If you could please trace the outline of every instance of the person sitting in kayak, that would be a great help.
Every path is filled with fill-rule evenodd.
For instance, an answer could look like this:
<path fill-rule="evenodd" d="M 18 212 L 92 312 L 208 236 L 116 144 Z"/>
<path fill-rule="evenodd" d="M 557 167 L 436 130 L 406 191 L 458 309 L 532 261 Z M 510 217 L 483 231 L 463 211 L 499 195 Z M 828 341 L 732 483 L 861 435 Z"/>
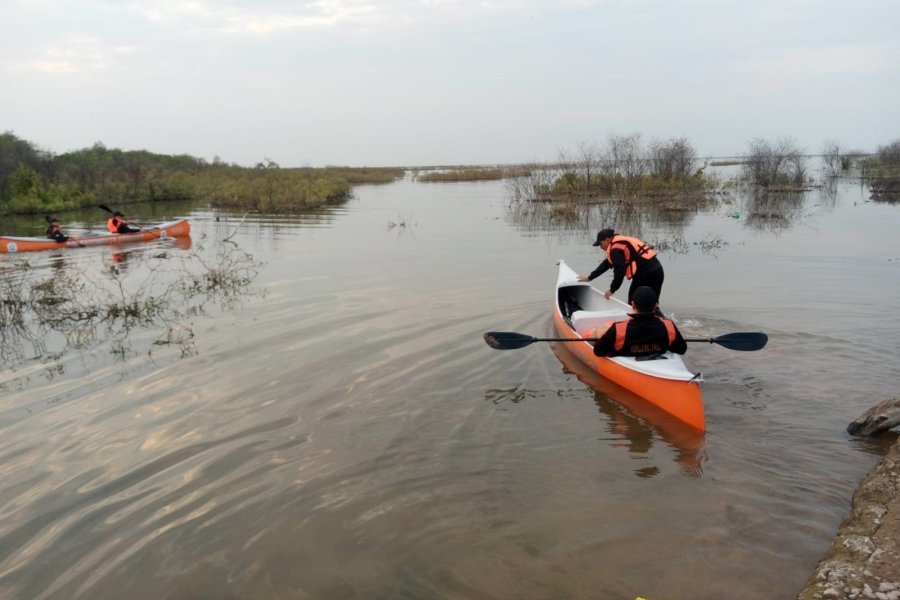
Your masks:
<path fill-rule="evenodd" d="M 49 238 L 54 240 L 59 243 L 65 243 L 70 238 L 62 233 L 59 220 L 55 217 L 48 217 L 48 226 L 46 230 L 46 236 Z"/>
<path fill-rule="evenodd" d="M 630 356 L 639 357 L 657 355 L 670 351 L 677 354 L 685 354 L 687 345 L 681 333 L 672 321 L 657 315 L 657 296 L 654 290 L 646 285 L 635 289 L 632 300 L 633 313 L 626 320 L 607 324 L 606 329 L 598 328 L 599 336 L 593 335 L 591 331 L 585 337 L 600 337 L 594 345 L 594 354 L 598 356 Z"/>
<path fill-rule="evenodd" d="M 140 229 L 129 227 L 130 222 L 126 220 L 124 215 L 120 212 L 116 211 L 107 223 L 108 232 L 121 234 L 128 233 L 133 233 L 141 231 Z"/>
<path fill-rule="evenodd" d="M 665 273 L 652 247 L 636 238 L 617 235 L 613 229 L 606 228 L 599 232 L 593 246 L 600 246 L 606 253 L 606 257 L 595 270 L 588 275 L 580 275 L 578 281 L 591 281 L 608 270 L 613 268 L 613 278 L 609 288 L 604 294 L 607 299 L 620 288 L 625 278 L 632 280 L 628 292 L 628 304 L 632 302 L 633 294 L 638 287 L 647 286 L 655 291 L 657 300 L 660 296 Z"/>

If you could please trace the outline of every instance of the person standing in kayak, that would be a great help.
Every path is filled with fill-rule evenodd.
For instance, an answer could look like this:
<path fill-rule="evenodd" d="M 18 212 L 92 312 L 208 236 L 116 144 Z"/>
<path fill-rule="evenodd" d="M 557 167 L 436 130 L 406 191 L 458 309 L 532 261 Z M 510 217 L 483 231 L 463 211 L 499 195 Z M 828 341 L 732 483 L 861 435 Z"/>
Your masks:
<path fill-rule="evenodd" d="M 128 233 L 133 233 L 141 231 L 140 229 L 130 227 L 129 223 L 121 212 L 116 211 L 110 219 L 108 219 L 107 226 L 109 232 L 121 234 Z"/>
<path fill-rule="evenodd" d="M 655 314 L 658 307 L 656 293 L 650 287 L 640 286 L 634 292 L 632 302 L 633 313 L 626 320 L 608 323 L 604 331 L 589 332 L 584 337 L 595 337 L 599 332 L 599 340 L 595 343 L 593 352 L 597 356 L 632 356 L 636 357 L 658 355 L 668 351 L 678 354 L 685 354 L 687 345 L 681 333 L 672 321 Z"/>
<path fill-rule="evenodd" d="M 606 257 L 595 270 L 588 275 L 580 275 L 578 281 L 591 281 L 608 270 L 613 268 L 613 278 L 609 288 L 604 294 L 607 299 L 620 288 L 625 278 L 631 280 L 628 295 L 628 303 L 632 302 L 634 291 L 643 285 L 651 288 L 656 292 L 657 301 L 660 296 L 664 277 L 663 268 L 651 246 L 636 238 L 617 235 L 613 229 L 606 228 L 599 232 L 593 246 L 600 246 L 606 253 Z"/>
<path fill-rule="evenodd" d="M 54 240 L 59 243 L 65 243 L 70 238 L 62 233 L 59 220 L 55 217 L 47 217 L 48 226 L 45 233 L 47 237 Z"/>

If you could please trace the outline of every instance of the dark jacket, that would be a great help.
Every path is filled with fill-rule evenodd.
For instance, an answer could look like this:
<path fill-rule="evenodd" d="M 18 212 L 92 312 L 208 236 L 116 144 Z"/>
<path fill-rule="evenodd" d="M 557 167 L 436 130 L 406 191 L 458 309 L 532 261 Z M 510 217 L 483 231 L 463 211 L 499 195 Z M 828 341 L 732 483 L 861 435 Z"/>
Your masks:
<path fill-rule="evenodd" d="M 677 354 L 684 354 L 688 348 L 678 328 L 670 321 L 651 313 L 636 313 L 630 315 L 629 320 L 611 326 L 601 335 L 599 341 L 594 344 L 594 354 L 598 356 L 643 356 L 670 351 Z M 616 347 L 618 327 L 624 327 L 624 342 L 619 350 Z M 671 344 L 669 332 L 666 322 L 669 323 L 674 333 Z"/>
<path fill-rule="evenodd" d="M 69 238 L 63 234 L 59 225 L 52 224 L 47 227 L 46 233 L 47 237 L 61 243 L 67 242 Z"/>
<path fill-rule="evenodd" d="M 620 248 L 612 247 L 609 253 L 612 259 L 612 264 L 608 258 L 604 259 L 597 268 L 588 275 L 588 280 L 592 280 L 604 273 L 611 268 L 614 270 L 613 278 L 609 288 L 614 292 L 620 288 L 626 275 L 627 263 L 624 250 Z M 649 259 L 637 258 L 639 266 L 638 272 L 645 273 L 661 268 L 661 264 L 655 256 Z"/>

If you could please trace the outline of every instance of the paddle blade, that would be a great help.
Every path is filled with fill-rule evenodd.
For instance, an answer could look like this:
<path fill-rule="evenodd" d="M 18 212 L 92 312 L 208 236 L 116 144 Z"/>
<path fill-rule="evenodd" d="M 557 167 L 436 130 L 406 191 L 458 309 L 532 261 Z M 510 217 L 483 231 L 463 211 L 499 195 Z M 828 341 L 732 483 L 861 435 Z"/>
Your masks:
<path fill-rule="evenodd" d="M 741 351 L 755 351 L 763 348 L 767 345 L 768 337 L 766 334 L 757 332 L 739 332 L 722 335 L 712 339 L 711 341 L 724 347 L 732 350 Z"/>
<path fill-rule="evenodd" d="M 509 332 L 486 332 L 483 337 L 486 343 L 492 348 L 500 350 L 504 350 L 517 349 L 532 344 L 537 338 L 519 333 Z"/>

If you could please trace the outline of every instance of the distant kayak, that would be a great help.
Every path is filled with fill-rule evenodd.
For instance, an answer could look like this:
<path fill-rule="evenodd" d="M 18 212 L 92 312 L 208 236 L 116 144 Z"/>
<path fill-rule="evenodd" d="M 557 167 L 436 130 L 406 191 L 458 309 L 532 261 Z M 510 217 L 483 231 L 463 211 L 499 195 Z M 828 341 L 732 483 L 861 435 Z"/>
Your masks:
<path fill-rule="evenodd" d="M 51 250 L 55 249 L 105 245 L 113 245 L 152 241 L 157 239 L 186 237 L 190 236 L 190 226 L 187 220 L 179 220 L 161 224 L 132 233 L 116 234 L 104 232 L 87 235 L 73 235 L 65 242 L 58 242 L 45 237 L 22 237 L 0 236 L 0 253 L 10 253 Z"/>

